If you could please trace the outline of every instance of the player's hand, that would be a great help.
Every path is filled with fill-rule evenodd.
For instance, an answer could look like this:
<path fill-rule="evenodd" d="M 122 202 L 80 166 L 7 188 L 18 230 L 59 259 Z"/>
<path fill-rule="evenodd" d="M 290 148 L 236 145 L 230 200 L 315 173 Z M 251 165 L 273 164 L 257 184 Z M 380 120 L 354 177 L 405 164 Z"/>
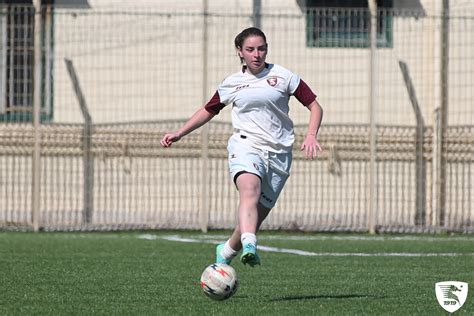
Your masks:
<path fill-rule="evenodd" d="M 176 132 L 171 133 L 165 134 L 160 143 L 162 147 L 169 147 L 175 142 L 179 141 L 181 138 L 181 136 Z"/>
<path fill-rule="evenodd" d="M 305 151 L 305 157 L 308 159 L 314 159 L 322 152 L 322 148 L 315 136 L 311 135 L 307 135 L 304 141 L 301 146 L 301 151 Z"/>

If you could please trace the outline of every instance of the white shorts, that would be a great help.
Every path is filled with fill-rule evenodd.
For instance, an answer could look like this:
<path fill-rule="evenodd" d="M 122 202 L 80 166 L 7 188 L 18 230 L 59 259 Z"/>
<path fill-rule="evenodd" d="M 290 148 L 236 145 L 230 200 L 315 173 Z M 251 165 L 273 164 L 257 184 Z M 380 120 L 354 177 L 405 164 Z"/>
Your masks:
<path fill-rule="evenodd" d="M 257 175 L 261 180 L 261 191 L 260 203 L 267 208 L 273 208 L 289 176 L 292 160 L 292 152 L 279 154 L 258 149 L 251 146 L 251 140 L 240 134 L 235 134 L 228 140 L 228 154 L 229 170 L 232 178 L 235 183 L 238 176 L 243 173 L 251 173 Z"/>

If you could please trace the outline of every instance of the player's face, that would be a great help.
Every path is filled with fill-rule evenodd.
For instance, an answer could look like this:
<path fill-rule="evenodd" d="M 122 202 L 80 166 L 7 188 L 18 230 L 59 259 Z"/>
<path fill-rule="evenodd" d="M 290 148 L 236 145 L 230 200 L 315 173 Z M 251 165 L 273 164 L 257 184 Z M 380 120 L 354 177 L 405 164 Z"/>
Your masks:
<path fill-rule="evenodd" d="M 265 66 L 265 61 L 267 53 L 267 44 L 262 37 L 258 36 L 250 36 L 244 40 L 243 47 L 239 48 L 239 53 L 240 57 L 244 59 L 246 65 L 248 70 L 253 74 L 257 74 L 263 70 Z"/>

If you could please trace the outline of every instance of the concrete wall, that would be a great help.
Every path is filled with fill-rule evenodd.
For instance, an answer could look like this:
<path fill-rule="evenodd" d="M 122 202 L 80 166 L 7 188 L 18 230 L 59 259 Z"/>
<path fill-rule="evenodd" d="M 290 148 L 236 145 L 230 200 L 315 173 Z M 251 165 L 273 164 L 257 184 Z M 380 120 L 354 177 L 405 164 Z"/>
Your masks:
<path fill-rule="evenodd" d="M 63 58 L 70 58 L 74 61 L 94 122 L 103 122 L 172 119 L 186 118 L 211 97 L 218 83 L 225 77 L 240 68 L 233 44 L 234 37 L 242 29 L 252 25 L 252 1 L 209 1 L 207 56 L 207 69 L 203 69 L 203 1 L 122 1 L 103 0 L 90 2 L 91 9 L 78 11 L 58 10 L 55 17 L 55 122 L 80 122 L 81 118 L 69 79 L 66 74 Z M 262 1 L 262 27 L 269 43 L 268 62 L 281 64 L 299 74 L 316 92 L 325 110 L 325 123 L 368 123 L 368 109 L 370 51 L 366 49 L 348 48 L 310 48 L 306 47 L 305 20 L 296 1 Z M 427 17 L 397 16 L 393 18 L 393 47 L 377 49 L 377 122 L 381 124 L 415 125 L 413 111 L 398 63 L 401 59 L 408 64 L 417 95 L 426 123 L 432 124 L 434 109 L 440 105 L 440 53 L 441 9 L 438 0 L 421 1 Z M 473 117 L 470 107 L 473 89 L 465 85 L 472 82 L 474 55 L 472 33 L 465 34 L 472 28 L 472 21 L 452 20 L 450 75 L 450 110 L 451 124 L 471 124 Z M 307 111 L 293 100 L 293 118 L 297 124 L 305 124 L 308 118 Z M 452 12 L 472 15 L 474 8 L 459 1 L 453 1 Z M 226 109 L 215 119 L 230 122 L 230 110 Z M 203 71 L 207 74 L 207 81 L 203 82 Z"/>

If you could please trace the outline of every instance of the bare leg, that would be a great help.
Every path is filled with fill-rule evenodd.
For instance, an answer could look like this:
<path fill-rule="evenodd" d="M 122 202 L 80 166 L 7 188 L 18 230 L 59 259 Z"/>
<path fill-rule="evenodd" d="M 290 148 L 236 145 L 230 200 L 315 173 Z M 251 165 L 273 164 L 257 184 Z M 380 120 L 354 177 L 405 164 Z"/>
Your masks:
<path fill-rule="evenodd" d="M 229 239 L 229 244 L 231 248 L 239 252 L 242 248 L 241 239 L 240 240 L 241 234 L 240 228 L 239 224 L 237 224 L 230 238 Z M 259 202 L 257 208 L 258 214 L 257 231 L 259 230 L 261 225 L 268 215 L 271 210 L 271 209 L 265 207 L 261 204 Z"/>
<path fill-rule="evenodd" d="M 256 233 L 258 220 L 258 215 L 257 206 L 260 198 L 261 190 L 261 181 L 259 177 L 251 173 L 242 173 L 236 180 L 236 184 L 239 191 L 239 198 L 238 219 L 241 233 Z"/>

